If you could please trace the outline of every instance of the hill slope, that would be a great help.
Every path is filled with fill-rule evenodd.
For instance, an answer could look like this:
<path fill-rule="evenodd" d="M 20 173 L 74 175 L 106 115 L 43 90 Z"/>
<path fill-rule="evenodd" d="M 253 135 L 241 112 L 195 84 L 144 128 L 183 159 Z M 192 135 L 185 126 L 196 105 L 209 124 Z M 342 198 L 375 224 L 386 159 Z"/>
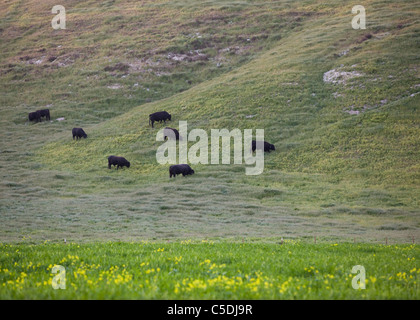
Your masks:
<path fill-rule="evenodd" d="M 174 78 L 185 80 L 177 71 L 198 79 L 187 91 L 171 90 L 151 98 L 141 94 L 142 99 L 159 100 L 134 107 L 127 96 L 118 96 L 118 100 L 109 100 L 106 108 L 98 100 L 89 101 L 89 97 L 102 97 L 102 92 L 86 83 L 73 89 L 81 100 L 74 111 L 62 109 L 68 121 L 23 126 L 15 115 L 13 128 L 3 119 L 2 176 L 2 239 L 15 239 L 20 235 L 29 235 L 34 238 L 121 239 L 191 237 L 285 237 L 320 236 L 373 240 L 388 237 L 402 241 L 419 236 L 419 96 L 418 21 L 419 5 L 414 1 L 395 3 L 384 1 L 367 1 L 367 30 L 351 29 L 351 7 L 335 2 L 308 1 L 303 3 L 275 2 L 270 4 L 232 3 L 231 7 L 212 0 L 206 8 L 214 15 L 214 9 L 224 18 L 244 22 L 233 33 L 249 26 L 246 21 L 255 21 L 253 32 L 268 32 L 278 17 L 286 20 L 280 33 L 254 38 L 264 44 L 245 60 L 235 57 L 228 68 L 216 72 L 206 63 L 191 68 L 181 64 L 159 83 L 166 89 Z M 156 132 L 164 126 L 149 127 L 148 114 L 165 109 L 174 116 L 169 126 L 178 127 L 178 121 L 188 121 L 188 129 L 199 128 L 209 133 L 211 129 L 265 129 L 265 140 L 276 144 L 276 151 L 265 155 L 265 172 L 258 176 L 246 176 L 244 165 L 196 165 L 194 176 L 169 180 L 167 167 L 156 163 L 156 151 L 161 142 L 156 142 Z M 216 24 L 207 29 L 214 31 L 200 49 L 173 52 L 173 43 L 167 45 L 166 56 L 193 59 L 201 54 L 213 55 L 212 62 L 225 46 L 215 49 L 215 43 L 227 41 L 227 31 Z M 167 10 L 169 15 L 180 14 L 178 22 L 184 21 L 181 13 L 195 11 L 192 1 L 155 4 L 152 11 Z M 107 170 L 106 157 L 112 154 L 125 156 L 133 165 L 127 170 Z M 89 136 L 86 140 L 72 142 L 69 130 L 77 124 L 83 125 Z M 89 76 L 104 75 L 106 66 L 92 60 Z M 12 90 L 6 103 L 23 103 Z M 14 160 L 20 164 L 19 169 L 10 173 L 7 162 Z M 156 24 L 161 27 L 156 33 L 161 40 L 166 18 Z M 111 64 L 112 73 L 127 63 L 122 61 Z M 9 80 L 18 73 L 10 71 L 3 78 Z M 235 34 L 229 48 L 242 39 Z M 57 82 L 64 90 L 68 77 Z M 10 107 L 1 109 L 6 116 L 11 114 Z M 10 142 L 5 136 L 10 131 Z"/>

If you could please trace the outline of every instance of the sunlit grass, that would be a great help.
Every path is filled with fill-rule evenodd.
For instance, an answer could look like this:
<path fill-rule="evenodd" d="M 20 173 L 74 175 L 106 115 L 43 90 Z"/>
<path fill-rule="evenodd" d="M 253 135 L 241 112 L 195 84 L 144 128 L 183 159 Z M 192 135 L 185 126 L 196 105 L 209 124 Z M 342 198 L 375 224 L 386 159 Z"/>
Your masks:
<path fill-rule="evenodd" d="M 47 243 L 35 245 L 27 244 L 1 244 L 0 295 L 1 299 L 167 299 L 412 299 L 419 299 L 418 277 L 420 272 L 418 263 L 419 253 L 417 245 L 380 245 L 337 243 L 310 244 L 293 240 L 286 240 L 281 243 L 253 243 L 215 242 L 210 240 L 196 241 L 190 240 L 170 243 L 145 241 L 136 243 L 56 244 Z M 51 272 L 54 265 L 59 265 L 65 268 L 66 289 L 52 289 L 52 279 L 58 275 Z M 366 289 L 354 289 L 351 283 L 357 274 L 351 272 L 354 265 L 362 265 L 365 269 Z"/>

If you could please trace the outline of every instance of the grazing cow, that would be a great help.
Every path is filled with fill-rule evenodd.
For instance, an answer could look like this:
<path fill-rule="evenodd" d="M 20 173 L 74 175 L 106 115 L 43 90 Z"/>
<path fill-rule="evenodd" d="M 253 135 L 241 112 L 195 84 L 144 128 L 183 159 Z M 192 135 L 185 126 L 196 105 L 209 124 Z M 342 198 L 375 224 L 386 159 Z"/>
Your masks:
<path fill-rule="evenodd" d="M 37 110 L 37 112 L 39 112 L 41 117 L 46 117 L 46 120 L 50 120 L 50 113 L 49 109 L 44 109 L 40 110 Z"/>
<path fill-rule="evenodd" d="M 76 136 L 76 140 L 83 138 L 87 138 L 87 134 L 85 132 L 82 128 L 73 128 L 72 130 L 73 140 L 74 140 Z"/>
<path fill-rule="evenodd" d="M 166 138 L 170 138 L 174 136 L 175 136 L 175 139 L 178 140 L 179 140 L 179 134 L 178 130 L 174 129 L 175 128 L 166 127 L 164 130 L 164 140 L 168 139 Z M 172 130 L 173 134 L 171 132 Z"/>
<path fill-rule="evenodd" d="M 176 175 L 181 174 L 185 177 L 186 175 L 190 175 L 194 174 L 194 171 L 189 165 L 185 164 L 179 164 L 177 165 L 173 165 L 169 167 L 170 179 L 172 176 L 176 177 Z"/>
<path fill-rule="evenodd" d="M 162 112 L 156 112 L 149 115 L 149 124 L 151 123 L 153 129 L 153 126 L 154 122 L 159 122 L 164 121 L 166 124 L 166 120 L 171 120 L 171 116 L 168 112 L 164 111 L 160 111 Z"/>
<path fill-rule="evenodd" d="M 117 171 L 119 167 L 124 167 L 125 165 L 128 169 L 130 166 L 130 162 L 125 159 L 124 157 L 114 156 L 109 156 L 108 159 L 108 168 L 111 169 L 111 165 L 116 166 L 117 166 Z"/>
<path fill-rule="evenodd" d="M 29 113 L 28 117 L 30 122 L 35 120 L 37 122 L 41 121 L 41 115 L 39 111 L 37 111 Z"/>
<path fill-rule="evenodd" d="M 275 146 L 274 145 L 269 143 L 265 141 L 264 142 L 264 152 L 270 152 L 270 150 L 275 150 Z M 255 152 L 256 148 L 256 142 L 254 139 L 252 142 L 252 151 Z"/>

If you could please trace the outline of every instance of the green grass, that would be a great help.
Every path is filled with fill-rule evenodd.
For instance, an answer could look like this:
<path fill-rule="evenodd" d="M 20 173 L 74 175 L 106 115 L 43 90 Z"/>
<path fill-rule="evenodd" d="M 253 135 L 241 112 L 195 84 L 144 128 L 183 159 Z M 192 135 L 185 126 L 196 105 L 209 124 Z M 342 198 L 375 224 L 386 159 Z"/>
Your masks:
<path fill-rule="evenodd" d="M 0 101 L 3 107 L 16 108 L 13 113 L 21 120 L 26 118 L 27 111 L 34 105 L 51 105 L 54 117 L 64 117 L 75 123 L 90 124 L 100 122 L 125 112 L 134 106 L 161 99 L 186 90 L 197 84 L 224 73 L 251 60 L 253 56 L 276 43 L 273 39 L 290 28 L 289 23 L 299 18 L 304 19 L 300 14 L 278 18 L 276 13 L 269 10 L 274 7 L 263 4 L 249 4 L 232 8 L 225 7 L 218 1 L 197 7 L 182 2 L 164 1 L 147 1 L 140 5 L 129 1 L 118 1 L 111 6 L 103 6 L 101 2 L 93 1 L 81 4 L 71 0 L 66 6 L 67 20 L 67 30 L 53 30 L 48 22 L 52 19 L 51 8 L 48 2 L 29 1 L 24 3 L 16 2 L 2 6 L 0 14 L 9 18 L 2 20 L 0 27 L 3 32 L 0 60 L 1 77 L 4 88 Z M 188 56 L 189 59 L 177 60 L 170 57 L 174 54 Z M 271 28 L 265 28 L 266 24 L 276 22 Z M 116 84 L 118 89 L 109 89 Z M 196 59 L 201 54 L 204 59 Z M 114 68 L 120 64 L 124 68 Z M 51 57 L 57 58 L 50 62 Z"/>
<path fill-rule="evenodd" d="M 198 7 L 196 1 L 112 1 L 67 1 L 67 30 L 53 30 L 50 24 L 53 1 L 11 1 L 0 5 L 0 81 L 3 89 L 0 98 L 0 222 L 2 298 L 125 298 L 317 298 L 357 298 L 418 299 L 418 289 L 409 276 L 419 249 L 408 245 L 419 240 L 420 151 L 419 84 L 419 4 L 414 0 L 398 1 L 368 0 L 363 4 L 367 11 L 367 30 L 351 30 L 351 7 L 346 1 L 207 1 Z M 168 166 L 156 162 L 156 133 L 164 124 L 149 127 L 148 114 L 163 110 L 172 113 L 171 127 L 178 127 L 178 121 L 188 121 L 188 128 L 210 129 L 265 129 L 265 139 L 276 146 L 276 151 L 265 155 L 264 172 L 258 176 L 245 176 L 245 165 L 193 165 L 196 175 L 169 179 Z M 50 290 L 48 266 L 70 256 L 79 257 L 63 264 L 69 268 L 69 287 L 64 291 Z M 377 280 L 364 291 L 352 290 L 348 274 L 354 264 L 364 264 L 369 276 Z M 323 74 L 331 70 L 360 74 L 344 83 L 324 83 Z M 51 110 L 52 122 L 28 123 L 27 113 L 47 106 Z M 112 154 L 126 157 L 132 163 L 129 169 L 107 170 L 107 157 Z M 129 283 L 107 289 L 101 271 L 114 281 L 118 275 L 130 278 Z M 83 127 L 89 136 L 87 140 L 72 141 L 71 128 Z M 207 243 L 179 244 L 184 239 L 214 239 L 213 246 Z M 283 237 L 297 241 L 283 246 L 266 242 Z M 207 271 L 206 258 L 220 267 L 220 275 Z M 176 274 L 172 259 L 181 256 L 184 269 Z M 303 241 L 324 238 L 329 244 L 309 245 Z M 156 270 L 145 276 L 146 269 L 138 268 L 143 261 Z M 380 246 L 387 240 L 391 243 L 407 243 L 396 248 Z M 62 245 L 48 243 L 65 239 L 78 244 Z M 75 279 L 76 270 L 86 270 L 88 276 Z M 304 272 L 313 265 L 320 277 Z M 250 279 L 261 281 L 255 292 Z M 29 237 L 33 245 L 17 243 Z M 221 283 L 211 282 L 224 272 Z M 164 246 L 165 252 L 153 252 Z"/>
<path fill-rule="evenodd" d="M 404 243 L 419 235 L 419 120 L 418 69 L 416 4 L 407 0 L 396 5 L 387 1 L 371 1 L 365 4 L 370 9 L 368 30 L 351 30 L 351 11 L 334 2 L 324 6 L 315 0 L 303 3 L 277 2 L 270 4 L 208 2 L 198 10 L 190 2 L 150 3 L 143 7 L 120 1 L 124 13 L 117 14 L 113 8 L 92 3 L 84 8 L 79 5 L 70 8 L 68 30 L 52 35 L 48 28 L 40 27 L 39 32 L 8 40 L 2 58 L 4 93 L 1 99 L 1 197 L 2 240 L 13 241 L 27 235 L 42 240 L 65 237 L 80 240 L 154 238 L 183 238 L 206 234 L 222 237 L 284 235 L 297 237 L 319 235 L 382 242 L 386 236 Z M 148 113 L 164 109 L 173 114 L 172 126 L 177 127 L 179 120 L 187 120 L 189 129 L 200 128 L 209 132 L 213 128 L 265 129 L 265 139 L 276 145 L 276 152 L 265 155 L 265 172 L 260 176 L 246 177 L 244 166 L 197 165 L 195 176 L 168 180 L 168 167 L 156 163 L 156 134 L 161 125 L 152 130 L 148 124 Z M 42 7 L 32 6 L 30 17 L 17 14 L 2 23 L 7 36 L 17 24 L 24 29 L 42 22 L 34 14 Z M 49 104 L 53 117 L 65 116 L 66 121 L 32 124 L 26 122 L 27 112 Z M 363 76 L 351 79 L 345 84 L 324 83 L 323 74 L 332 69 L 361 72 Z M 108 170 L 106 157 L 112 154 L 124 156 L 133 164 L 128 170 Z M 207 60 L 173 62 L 167 54 L 187 54 L 199 50 L 209 56 Z M 53 54 L 70 65 L 56 68 L 44 61 L 41 65 L 28 64 L 25 59 L 36 59 Z M 90 138 L 73 142 L 70 132 L 73 126 L 83 126 Z M 37 52 L 22 48 L 25 42 L 35 41 L 46 51 Z M 222 70 L 214 65 L 221 54 L 227 59 Z M 61 48 L 48 42 L 60 37 Z M 83 32 L 70 26 L 76 22 L 85 28 Z M 361 111 L 356 115 L 348 114 L 349 109 Z M 101 48 L 89 43 L 101 40 Z M 115 84 L 121 85 L 121 89 L 108 89 Z M 193 47 L 196 39 L 203 47 Z M 102 32 L 107 39 L 97 39 Z M 109 24 L 98 24 L 104 18 Z M 97 20 L 89 19 L 96 12 Z M 119 32 L 112 30 L 123 25 Z"/>
<path fill-rule="evenodd" d="M 64 244 L 47 243 L 35 245 L 27 241 L 20 244 L 1 244 L 0 263 L 0 299 L 229 299 L 410 299 L 417 300 L 420 294 L 418 283 L 420 253 L 417 245 L 383 245 L 340 243 L 311 244 L 298 241 L 286 240 L 283 244 L 266 242 L 214 242 L 210 240 L 173 242 L 147 242 L 128 243 L 112 242 L 81 244 L 76 243 Z M 57 275 L 50 272 L 55 264 L 65 267 L 66 289 L 52 289 L 52 278 Z M 351 273 L 354 265 L 362 265 L 366 272 L 366 289 L 353 289 L 352 282 L 357 273 Z"/>

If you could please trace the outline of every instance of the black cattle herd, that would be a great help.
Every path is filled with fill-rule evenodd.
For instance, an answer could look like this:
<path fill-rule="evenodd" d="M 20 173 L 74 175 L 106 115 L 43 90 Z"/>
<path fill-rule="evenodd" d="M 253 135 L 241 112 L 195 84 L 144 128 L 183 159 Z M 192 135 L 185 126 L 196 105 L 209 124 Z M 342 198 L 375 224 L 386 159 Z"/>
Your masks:
<path fill-rule="evenodd" d="M 46 120 L 50 120 L 50 114 L 49 109 L 41 109 L 43 110 L 38 110 L 34 112 L 29 113 L 29 121 L 33 121 L 37 122 L 42 121 L 43 116 L 44 118 L 45 116 Z"/>
<path fill-rule="evenodd" d="M 179 174 L 184 176 L 194 174 L 194 170 L 187 164 L 171 165 L 169 169 L 170 178 L 175 177 Z M 124 167 L 130 168 L 130 162 L 123 157 L 113 155 L 108 157 L 108 168 L 111 169 L 111 166 L 116 166 L 116 169 Z M 154 126 L 154 122 L 162 122 L 166 123 L 166 120 L 171 121 L 171 114 L 165 111 L 159 111 L 161 112 L 156 112 L 149 115 L 149 126 L 151 123 L 152 129 Z M 41 122 L 43 117 L 50 121 L 50 113 L 49 109 L 42 109 L 28 114 L 29 121 Z M 180 139 L 178 130 L 169 127 L 165 127 L 164 132 L 164 138 L 165 140 L 171 136 L 175 137 L 176 141 Z M 76 139 L 87 138 L 87 135 L 82 128 L 73 128 L 72 131 L 73 140 Z M 269 152 L 275 149 L 274 145 L 264 141 L 264 152 Z M 255 152 L 256 148 L 256 141 L 252 140 L 252 151 Z M 174 133 L 169 133 L 171 131 Z"/>

